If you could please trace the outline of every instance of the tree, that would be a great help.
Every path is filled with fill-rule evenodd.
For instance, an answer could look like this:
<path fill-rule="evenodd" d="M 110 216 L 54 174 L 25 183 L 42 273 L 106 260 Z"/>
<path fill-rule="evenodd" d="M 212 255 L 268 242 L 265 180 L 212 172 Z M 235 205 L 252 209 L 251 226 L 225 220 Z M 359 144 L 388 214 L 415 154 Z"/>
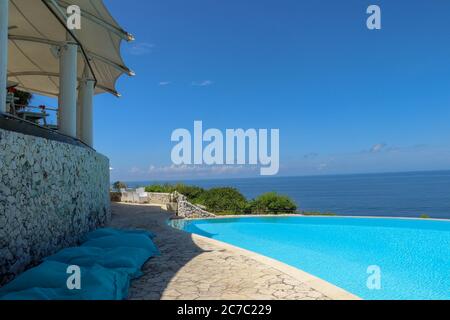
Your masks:
<path fill-rule="evenodd" d="M 157 184 L 153 184 L 155 185 L 152 185 L 145 187 L 145 191 L 149 193 L 171 193 L 175 191 L 173 187 L 174 186 L 172 186 L 168 184 L 161 185 Z"/>
<path fill-rule="evenodd" d="M 247 200 L 237 189 L 231 188 L 215 188 L 207 191 L 201 196 L 199 202 L 206 206 L 209 210 L 215 213 L 221 213 L 238 214 L 242 213 L 245 208 L 247 204 Z"/>
<path fill-rule="evenodd" d="M 271 193 L 266 193 L 258 197 L 250 203 L 251 212 L 255 214 L 291 214 L 296 212 L 297 206 L 293 200 L 286 196 L 280 195 L 274 192 L 269 192 Z"/>
<path fill-rule="evenodd" d="M 202 188 L 195 186 L 191 186 L 183 184 L 178 184 L 174 186 L 174 190 L 187 197 L 189 201 L 193 202 L 194 203 L 198 203 L 199 199 L 201 199 L 205 192 L 206 191 Z"/>
<path fill-rule="evenodd" d="M 175 185 L 168 184 L 160 185 L 156 184 L 148 186 L 145 189 L 146 192 L 155 193 L 172 193 L 176 191 L 181 194 L 187 197 L 188 200 L 193 203 L 197 203 L 198 200 L 205 191 L 204 189 L 196 186 L 191 186 L 180 183 Z"/>
<path fill-rule="evenodd" d="M 127 187 L 127 186 L 124 182 L 118 181 L 113 184 L 113 188 L 118 192 L 122 191 L 120 190 L 122 189 L 126 189 Z"/>

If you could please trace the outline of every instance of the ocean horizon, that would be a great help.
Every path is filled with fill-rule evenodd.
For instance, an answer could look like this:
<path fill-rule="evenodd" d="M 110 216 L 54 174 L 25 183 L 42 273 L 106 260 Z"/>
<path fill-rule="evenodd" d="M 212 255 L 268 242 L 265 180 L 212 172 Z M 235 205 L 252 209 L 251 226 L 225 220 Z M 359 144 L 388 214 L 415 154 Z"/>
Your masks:
<path fill-rule="evenodd" d="M 194 180 L 185 179 L 165 181 L 158 180 L 126 182 L 128 186 L 132 188 L 164 183 L 182 183 L 199 186 L 207 189 L 217 187 L 234 187 L 250 200 L 259 195 L 268 192 L 275 192 L 291 197 L 302 211 L 316 211 L 324 213 L 329 212 L 339 215 L 358 216 L 405 217 L 419 217 L 424 214 L 432 218 L 445 219 L 450 219 L 450 170 L 441 171 L 409 172 L 332 175 L 285 177 L 270 177 Z"/>

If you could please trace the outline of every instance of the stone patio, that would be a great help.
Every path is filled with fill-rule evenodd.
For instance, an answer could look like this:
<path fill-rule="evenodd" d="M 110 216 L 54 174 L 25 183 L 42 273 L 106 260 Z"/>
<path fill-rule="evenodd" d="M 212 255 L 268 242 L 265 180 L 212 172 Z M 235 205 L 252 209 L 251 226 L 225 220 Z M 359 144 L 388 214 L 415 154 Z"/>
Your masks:
<path fill-rule="evenodd" d="M 169 227 L 165 222 L 170 218 L 171 214 L 157 206 L 118 204 L 112 204 L 112 210 L 113 218 L 110 226 L 117 228 L 136 228 L 150 230 L 157 235 L 155 241 L 161 252 L 161 256 L 151 259 L 143 268 L 144 276 L 132 282 L 129 299 L 136 300 L 230 300 L 273 300 L 277 299 L 310 300 L 348 299 L 357 298 L 319 280 L 319 285 L 315 285 L 318 279 L 308 280 L 309 274 L 303 282 L 299 279 L 304 275 L 297 276 L 297 271 L 278 262 L 271 262 L 265 263 L 266 258 L 223 244 L 213 240 L 189 234 Z"/>

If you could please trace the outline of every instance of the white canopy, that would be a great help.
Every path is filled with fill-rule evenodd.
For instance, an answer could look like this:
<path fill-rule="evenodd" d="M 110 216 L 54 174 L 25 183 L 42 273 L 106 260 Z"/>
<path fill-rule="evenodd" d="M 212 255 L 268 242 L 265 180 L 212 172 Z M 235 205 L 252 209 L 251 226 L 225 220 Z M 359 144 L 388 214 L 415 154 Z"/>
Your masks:
<path fill-rule="evenodd" d="M 118 95 L 115 86 L 117 79 L 124 73 L 130 75 L 134 74 L 125 66 L 120 53 L 121 40 L 131 41 L 133 39 L 131 35 L 123 30 L 108 12 L 102 0 L 10 0 L 8 80 L 19 83 L 18 88 L 50 96 L 58 96 L 60 67 L 59 60 L 56 54 L 56 48 L 65 42 L 67 38 L 66 21 L 67 6 L 78 5 L 81 9 L 81 30 L 70 30 L 79 44 L 78 65 L 78 79 L 82 78 L 85 67 L 89 67 L 97 82 L 95 93 L 107 92 Z"/>

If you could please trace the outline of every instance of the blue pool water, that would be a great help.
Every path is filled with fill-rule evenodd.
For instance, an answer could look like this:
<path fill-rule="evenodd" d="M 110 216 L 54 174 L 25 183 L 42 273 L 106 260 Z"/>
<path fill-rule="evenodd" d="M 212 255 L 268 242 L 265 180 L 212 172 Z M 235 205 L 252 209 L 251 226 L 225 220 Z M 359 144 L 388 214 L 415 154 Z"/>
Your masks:
<path fill-rule="evenodd" d="M 450 299 L 450 221 L 363 218 L 313 217 L 250 217 L 223 219 L 173 222 L 174 226 L 186 231 L 222 241 L 273 258 L 300 269 L 325 280 L 365 299 Z M 367 270 L 369 266 L 378 266 L 381 271 L 381 290 L 370 290 L 367 285 L 368 275 Z"/>

